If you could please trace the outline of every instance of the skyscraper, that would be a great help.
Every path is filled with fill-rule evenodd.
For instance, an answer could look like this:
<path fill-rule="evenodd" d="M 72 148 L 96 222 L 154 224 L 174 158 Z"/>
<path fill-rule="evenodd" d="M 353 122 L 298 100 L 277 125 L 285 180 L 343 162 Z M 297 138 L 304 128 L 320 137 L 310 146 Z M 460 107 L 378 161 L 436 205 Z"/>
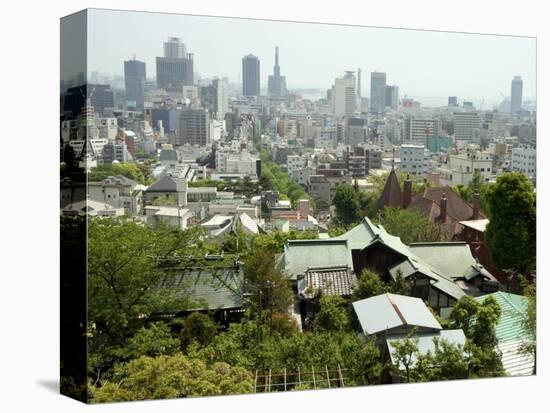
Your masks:
<path fill-rule="evenodd" d="M 347 71 L 344 77 L 336 78 L 331 95 L 332 111 L 338 116 L 351 116 L 356 109 L 356 92 L 355 94 L 356 80 L 353 71 Z"/>
<path fill-rule="evenodd" d="M 520 76 L 514 76 L 514 77 L 511 83 L 511 100 L 510 113 L 515 114 L 522 109 L 522 96 L 523 82 Z"/>
<path fill-rule="evenodd" d="M 358 68 L 357 73 L 357 91 L 356 89 L 357 98 L 359 98 L 360 99 L 362 97 L 361 92 L 361 68 Z"/>
<path fill-rule="evenodd" d="M 392 86 L 388 85 L 386 86 L 385 87 L 385 107 L 389 107 L 393 110 L 397 110 L 398 106 L 398 90 L 399 92 L 398 86 Z"/>
<path fill-rule="evenodd" d="M 182 43 L 180 38 L 171 37 L 164 44 L 164 57 L 156 57 L 157 85 L 167 91 L 172 92 L 182 93 L 182 87 L 185 85 L 194 85 L 193 64 L 193 53 L 186 53 L 186 45 Z"/>
<path fill-rule="evenodd" d="M 275 64 L 273 70 L 273 75 L 268 76 L 268 92 L 269 96 L 278 97 L 282 97 L 286 96 L 286 81 L 285 77 L 280 75 L 279 56 L 279 50 L 277 45 L 275 48 Z"/>
<path fill-rule="evenodd" d="M 243 94 L 245 96 L 260 96 L 260 61 L 255 55 L 250 54 L 242 58 L 242 72 Z"/>
<path fill-rule="evenodd" d="M 370 112 L 377 114 L 383 113 L 385 105 L 385 97 L 386 77 L 386 73 L 382 72 L 371 72 L 370 103 Z"/>
<path fill-rule="evenodd" d="M 180 128 L 177 143 L 179 145 L 183 145 L 187 143 L 193 145 L 204 146 L 208 144 L 210 140 L 209 115 L 208 111 L 204 109 L 186 109 L 181 111 L 179 124 Z"/>
<path fill-rule="evenodd" d="M 126 107 L 132 107 L 141 111 L 144 109 L 144 89 L 146 77 L 146 66 L 145 62 L 139 61 L 135 59 L 124 62 L 124 70 L 126 102 Z"/>

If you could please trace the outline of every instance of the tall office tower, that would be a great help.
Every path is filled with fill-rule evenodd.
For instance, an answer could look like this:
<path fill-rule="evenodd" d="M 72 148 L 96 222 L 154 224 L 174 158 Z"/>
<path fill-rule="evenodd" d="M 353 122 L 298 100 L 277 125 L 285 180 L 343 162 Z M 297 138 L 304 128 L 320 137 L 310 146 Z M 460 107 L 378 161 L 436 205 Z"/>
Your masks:
<path fill-rule="evenodd" d="M 268 76 L 268 92 L 269 96 L 278 97 L 283 97 L 287 95 L 286 86 L 286 81 L 285 77 L 280 75 L 279 56 L 279 50 L 277 45 L 275 48 L 275 64 L 273 70 L 273 75 Z"/>
<path fill-rule="evenodd" d="M 242 58 L 242 72 L 243 94 L 245 96 L 260 96 L 260 61 L 255 55 L 250 54 Z"/>
<path fill-rule="evenodd" d="M 453 115 L 453 125 L 455 140 L 458 141 L 471 141 L 474 137 L 475 134 L 480 132 L 481 128 L 481 116 L 476 112 L 454 112 Z"/>
<path fill-rule="evenodd" d="M 511 83 L 511 100 L 510 113 L 515 114 L 522 109 L 522 96 L 523 82 L 520 76 L 514 76 L 514 77 Z"/>
<path fill-rule="evenodd" d="M 358 100 L 359 99 L 361 99 L 361 68 L 358 68 L 357 71 L 357 88 L 356 92 Z"/>
<path fill-rule="evenodd" d="M 211 85 L 201 87 L 201 94 L 200 98 L 202 107 L 213 113 L 218 120 L 223 120 L 229 109 L 228 94 L 228 79 L 226 78 L 218 79 L 220 78 L 214 78 Z"/>
<path fill-rule="evenodd" d="M 405 119 L 404 124 L 403 143 L 405 144 L 422 145 L 427 148 L 427 142 L 429 137 L 438 137 L 441 133 L 440 124 L 439 120 L 433 119 L 421 119 L 410 116 Z"/>
<path fill-rule="evenodd" d="M 385 89 L 385 107 L 389 107 L 393 110 L 397 110 L 398 106 L 398 86 L 386 86 Z"/>
<path fill-rule="evenodd" d="M 331 94 L 332 110 L 337 116 L 350 116 L 356 111 L 356 97 L 355 93 L 356 81 L 353 71 L 347 71 L 343 78 L 336 78 Z"/>
<path fill-rule="evenodd" d="M 385 97 L 386 77 L 386 73 L 382 72 L 371 72 L 370 103 L 370 112 L 377 114 L 383 113 L 385 105 Z"/>
<path fill-rule="evenodd" d="M 179 126 L 180 128 L 177 143 L 179 145 L 183 145 L 187 143 L 193 145 L 206 146 L 209 142 L 209 134 L 210 130 L 209 123 L 209 112 L 204 109 L 187 109 L 181 111 Z"/>
<path fill-rule="evenodd" d="M 64 98 L 64 102 L 63 109 L 65 113 L 71 117 L 75 117 L 81 113 L 81 109 L 85 107 L 87 98 L 89 98 L 91 106 L 93 107 L 96 113 L 103 115 L 104 110 L 107 108 L 114 108 L 114 92 L 111 90 L 110 85 L 98 84 L 86 84 L 84 85 L 68 88 Z"/>
<path fill-rule="evenodd" d="M 146 77 L 146 66 L 145 62 L 139 61 L 135 59 L 124 62 L 125 92 L 126 107 L 132 107 L 142 112 L 144 108 L 144 89 Z"/>
<path fill-rule="evenodd" d="M 449 96 L 448 99 L 448 106 L 458 106 L 458 101 L 456 96 Z"/>
<path fill-rule="evenodd" d="M 169 58 L 173 58 L 182 59 L 186 57 L 186 45 L 183 43 L 181 43 L 181 39 L 176 37 L 168 37 L 168 41 L 164 42 L 164 57 Z"/>
<path fill-rule="evenodd" d="M 179 38 L 170 37 L 168 41 L 164 43 L 164 57 L 156 57 L 157 85 L 169 92 L 173 92 L 182 93 L 182 87 L 186 85 L 194 85 L 193 62 L 193 53 L 186 53 L 186 47 Z"/>

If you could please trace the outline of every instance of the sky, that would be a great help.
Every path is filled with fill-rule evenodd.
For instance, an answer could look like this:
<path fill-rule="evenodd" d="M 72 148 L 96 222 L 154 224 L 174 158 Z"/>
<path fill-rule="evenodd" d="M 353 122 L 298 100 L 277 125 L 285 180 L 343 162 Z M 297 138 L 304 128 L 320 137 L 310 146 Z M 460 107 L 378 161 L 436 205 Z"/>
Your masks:
<path fill-rule="evenodd" d="M 195 71 L 203 78 L 227 76 L 231 82 L 240 82 L 242 57 L 250 53 L 260 58 L 261 88 L 267 87 L 267 76 L 273 72 L 275 46 L 279 46 L 281 74 L 286 76 L 287 88 L 330 88 L 335 78 L 343 75 L 346 70 L 362 69 L 362 95 L 368 97 L 371 71 L 387 72 L 387 84 L 399 86 L 400 99 L 406 95 L 424 103 L 445 104 L 448 96 L 458 96 L 459 102 L 470 100 L 479 105 L 484 99 L 484 109 L 490 109 L 509 95 L 512 77 L 519 74 L 523 80 L 523 100 L 535 99 L 536 93 L 536 38 L 459 33 L 272 21 L 156 13 L 118 11 L 91 9 L 88 16 L 88 73 L 96 71 L 113 75 L 123 75 L 123 61 L 131 59 L 134 54 L 138 60 L 146 61 L 147 78 L 155 76 L 155 56 L 163 56 L 163 43 L 169 37 L 180 37 L 187 47 L 187 51 L 194 54 Z"/>

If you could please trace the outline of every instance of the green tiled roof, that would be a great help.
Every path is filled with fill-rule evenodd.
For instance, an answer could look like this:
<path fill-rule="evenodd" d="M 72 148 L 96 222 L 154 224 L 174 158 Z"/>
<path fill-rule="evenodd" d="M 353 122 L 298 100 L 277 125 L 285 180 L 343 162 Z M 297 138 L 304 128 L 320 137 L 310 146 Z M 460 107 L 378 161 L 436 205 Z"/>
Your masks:
<path fill-rule="evenodd" d="M 242 307 L 243 303 L 243 292 L 244 276 L 241 270 L 235 267 L 215 268 L 191 268 L 178 270 L 161 285 L 161 288 L 169 288 L 178 290 L 177 294 L 189 299 L 194 303 L 190 308 L 182 308 L 181 311 L 190 310 L 212 310 L 236 308 Z"/>
<path fill-rule="evenodd" d="M 528 335 L 523 330 L 522 323 L 526 316 L 527 302 L 526 297 L 519 295 L 507 293 L 499 291 L 494 293 L 474 298 L 480 303 L 490 296 L 495 298 L 501 308 L 501 316 L 496 327 L 496 336 L 499 343 L 528 340 Z"/>
<path fill-rule="evenodd" d="M 444 242 L 442 243 L 412 243 L 409 247 L 413 253 L 431 266 L 452 278 L 459 278 L 463 277 L 467 269 L 469 269 L 477 263 L 471 253 L 470 247 L 464 242 Z M 468 274 L 472 273 L 469 271 Z"/>

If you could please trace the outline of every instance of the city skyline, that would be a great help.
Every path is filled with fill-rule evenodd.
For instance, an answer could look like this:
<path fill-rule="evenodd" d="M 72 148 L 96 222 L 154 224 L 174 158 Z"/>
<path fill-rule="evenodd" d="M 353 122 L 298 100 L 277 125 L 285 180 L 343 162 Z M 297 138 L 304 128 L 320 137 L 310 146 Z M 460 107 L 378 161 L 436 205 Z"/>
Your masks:
<path fill-rule="evenodd" d="M 400 98 L 406 95 L 422 102 L 443 105 L 448 96 L 458 96 L 459 101 L 467 100 L 477 102 L 484 100 L 486 109 L 499 104 L 504 96 L 509 97 L 510 83 L 514 76 L 521 76 L 524 83 L 523 96 L 525 101 L 535 99 L 536 59 L 536 42 L 534 38 L 460 33 L 378 28 L 325 24 L 316 24 L 186 15 L 166 15 L 138 12 L 124 12 L 128 17 L 117 21 L 119 12 L 91 9 L 89 15 L 90 24 L 103 29 L 87 33 L 90 46 L 88 53 L 88 76 L 95 71 L 115 76 L 123 74 L 123 62 L 136 54 L 136 59 L 146 62 L 148 77 L 156 77 L 154 59 L 163 55 L 163 44 L 168 37 L 179 37 L 195 55 L 195 71 L 201 78 L 228 77 L 231 83 L 238 83 L 242 77 L 241 62 L 244 55 L 253 54 L 259 57 L 261 89 L 265 91 L 274 63 L 274 47 L 279 46 L 281 71 L 286 75 L 288 89 L 328 89 L 343 72 L 361 67 L 363 73 L 386 72 L 389 84 L 399 86 Z M 105 47 L 115 36 L 124 48 Z M 365 75 L 363 89 L 369 88 L 370 76 Z M 115 26 L 111 19 L 117 20 Z"/>

